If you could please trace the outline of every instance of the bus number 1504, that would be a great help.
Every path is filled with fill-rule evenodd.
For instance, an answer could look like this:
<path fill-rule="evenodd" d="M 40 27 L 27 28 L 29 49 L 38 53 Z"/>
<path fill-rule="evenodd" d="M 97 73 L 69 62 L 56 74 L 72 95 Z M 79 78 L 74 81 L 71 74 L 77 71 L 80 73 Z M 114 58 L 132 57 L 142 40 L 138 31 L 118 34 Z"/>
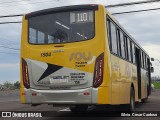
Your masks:
<path fill-rule="evenodd" d="M 41 57 L 50 57 L 51 56 L 51 52 L 47 52 L 45 53 L 41 53 Z"/>

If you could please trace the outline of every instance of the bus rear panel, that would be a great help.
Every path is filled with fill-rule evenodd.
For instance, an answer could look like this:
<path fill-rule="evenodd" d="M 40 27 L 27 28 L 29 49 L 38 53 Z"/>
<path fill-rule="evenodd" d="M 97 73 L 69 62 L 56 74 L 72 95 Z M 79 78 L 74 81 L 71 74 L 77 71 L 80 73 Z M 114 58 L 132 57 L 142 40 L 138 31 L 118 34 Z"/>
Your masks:
<path fill-rule="evenodd" d="M 105 47 L 105 42 L 106 36 L 104 24 L 105 22 L 104 9 L 102 6 L 94 5 L 84 5 L 82 6 L 75 6 L 56 8 L 35 12 L 28 14 L 23 17 L 22 35 L 21 50 L 21 103 L 34 104 L 41 104 L 45 103 L 50 104 L 106 104 L 110 99 L 106 96 L 110 94 L 109 93 L 108 82 L 104 81 L 104 77 L 109 78 L 109 73 L 105 71 L 108 70 L 108 60 L 105 55 L 106 54 Z M 105 72 L 108 73 L 107 75 L 103 73 Z M 105 66 L 107 69 L 103 70 Z"/>

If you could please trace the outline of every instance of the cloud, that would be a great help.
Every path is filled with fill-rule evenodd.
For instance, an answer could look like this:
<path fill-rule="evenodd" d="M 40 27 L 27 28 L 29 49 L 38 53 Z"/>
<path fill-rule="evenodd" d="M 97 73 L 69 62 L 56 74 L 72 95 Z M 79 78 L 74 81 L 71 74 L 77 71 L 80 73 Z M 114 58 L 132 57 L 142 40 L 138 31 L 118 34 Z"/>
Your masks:
<path fill-rule="evenodd" d="M 147 44 L 149 45 L 142 46 L 146 51 L 147 52 L 149 53 L 150 57 L 154 58 L 154 59 L 156 60 L 152 62 L 152 64 L 155 70 L 153 74 L 152 72 L 152 76 L 160 76 L 159 69 L 160 71 L 160 62 L 157 60 L 156 59 L 159 59 L 160 61 L 160 54 L 159 53 L 160 49 L 160 45 L 151 44 Z"/>
<path fill-rule="evenodd" d="M 157 59 L 160 59 L 160 54 L 158 53 L 160 50 L 160 21 L 160 10 L 156 10 L 158 11 L 154 11 L 137 13 L 118 15 L 115 15 L 115 17 L 119 22 L 135 39 L 149 54 L 152 58 L 153 57 Z M 53 0 L 38 0 L 30 1 L 24 0 L 26 1 L 16 2 L 13 4 L 6 4 L 3 6 L 9 6 L 7 7 L 1 7 L 2 10 L 0 12 L 1 15 L 8 15 L 15 14 L 28 13 L 39 10 L 57 7 L 64 6 L 72 5 L 85 4 L 101 4 L 106 5 L 123 3 L 137 1 L 141 1 L 139 0 L 130 0 L 132 1 L 124 0 L 57 0 L 59 1 Z M 8 80 L 10 81 L 15 80 L 19 80 L 19 56 L 19 51 L 15 51 L 7 49 L 1 48 L 0 47 L 0 52 L 7 52 L 7 54 L 2 53 L 0 53 L 0 82 L 3 80 Z M 11 47 L 19 48 L 20 47 L 21 35 L 21 24 L 7 24 L 5 25 L 0 25 L 0 38 L 1 42 L 0 45 L 5 45 Z M 160 2 L 157 2 L 157 3 L 138 5 L 131 6 L 127 7 L 119 7 L 107 9 L 112 13 L 117 12 L 145 9 L 151 8 L 155 8 L 160 7 Z M 18 17 L 14 18 L 10 18 L 0 19 L 0 21 L 21 21 L 22 17 Z M 159 67 L 155 67 L 155 71 L 154 75 L 160 76 Z M 158 66 L 158 63 L 156 61 L 152 64 Z M 18 54 L 8 54 L 9 53 L 18 53 Z M 42 3 L 37 3 L 39 2 L 44 2 Z M 34 3 L 35 4 L 30 4 L 30 3 Z"/>
<path fill-rule="evenodd" d="M 142 46 L 151 56 L 152 57 L 154 57 L 156 59 L 160 59 L 160 54 L 159 53 L 160 49 L 160 45 L 150 44 Z"/>
<path fill-rule="evenodd" d="M 20 68 L 19 70 L 20 66 L 19 63 L 13 63 L 7 64 L 9 63 L 3 63 L 5 64 L 0 64 L 0 84 L 4 83 L 4 82 L 8 81 L 13 83 L 13 82 L 21 80 L 20 79 L 20 74 L 19 76 L 20 72 Z"/>
<path fill-rule="evenodd" d="M 0 64 L 0 69 L 19 69 L 19 63 L 9 63 L 11 64 L 7 63 L 3 63 L 5 64 Z"/>

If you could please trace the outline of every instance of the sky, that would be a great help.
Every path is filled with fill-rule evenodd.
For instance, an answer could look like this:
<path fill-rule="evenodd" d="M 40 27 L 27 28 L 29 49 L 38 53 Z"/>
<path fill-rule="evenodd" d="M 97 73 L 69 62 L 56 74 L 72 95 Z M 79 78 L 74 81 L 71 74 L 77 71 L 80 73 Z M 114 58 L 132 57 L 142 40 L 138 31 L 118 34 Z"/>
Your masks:
<path fill-rule="evenodd" d="M 155 58 L 160 60 L 160 26 L 160 10 L 156 10 L 158 11 L 153 11 L 137 13 L 118 15 L 114 15 L 114 16 L 125 29 L 144 49 L 150 56 L 151 57 Z M 20 50 L 16 50 L 4 48 L 2 46 L 10 47 L 13 48 L 20 49 L 21 33 L 21 23 L 16 23 L 18 24 L 0 24 L 0 79 L 0 84 L 1 84 L 6 81 L 11 82 L 19 81 L 20 79 L 20 69 L 19 71 L 20 65 L 19 66 L 20 59 Z M 129 2 L 140 1 L 145 1 L 143 0 L 129 0 L 131 1 L 125 0 L 33 0 L 0 0 L 0 16 L 6 15 L 19 14 L 29 13 L 35 11 L 44 9 L 70 5 L 89 4 L 95 4 L 110 5 Z M 160 2 L 156 2 L 154 3 L 136 5 L 125 7 L 108 8 L 111 14 L 112 13 L 128 11 L 137 10 L 156 8 L 160 8 Z M 153 62 L 152 63 L 155 70 L 155 72 L 151 75 L 154 76 L 160 76 L 160 64 L 157 59 Z M 0 22 L 15 21 L 21 21 L 23 17 L 16 17 L 12 18 L 0 18 Z"/>

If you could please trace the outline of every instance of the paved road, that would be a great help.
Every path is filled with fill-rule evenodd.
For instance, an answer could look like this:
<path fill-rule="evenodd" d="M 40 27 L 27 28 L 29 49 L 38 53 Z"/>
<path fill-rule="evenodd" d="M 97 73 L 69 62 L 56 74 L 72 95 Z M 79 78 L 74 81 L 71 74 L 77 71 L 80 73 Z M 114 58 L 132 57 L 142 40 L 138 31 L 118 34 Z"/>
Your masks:
<path fill-rule="evenodd" d="M 59 112 L 58 116 L 56 116 L 53 118 L 42 118 L 40 119 L 43 120 L 60 120 L 64 119 L 64 118 L 69 120 L 72 119 L 85 119 L 83 116 L 83 114 L 78 116 L 80 117 L 78 118 L 76 116 L 72 117 L 66 117 L 66 113 L 67 115 L 68 116 L 73 115 L 72 113 L 68 112 L 64 112 L 62 111 L 66 111 L 70 110 L 66 107 L 65 106 L 61 107 L 54 107 L 51 105 L 45 105 L 45 104 L 34 107 L 33 107 L 30 105 L 24 105 L 19 102 L 19 92 L 18 90 L 16 91 L 8 92 L 4 93 L 0 92 L 0 111 L 57 111 Z M 149 96 L 149 100 L 145 103 L 140 103 L 136 104 L 136 111 L 160 111 L 160 90 L 156 90 L 151 94 L 153 95 Z M 102 119 L 121 120 L 136 120 L 134 119 L 139 120 L 137 119 L 144 120 L 151 120 L 149 119 L 156 120 L 160 120 L 160 118 L 154 117 L 134 117 L 135 118 L 127 117 L 119 117 L 121 118 L 116 117 L 114 118 L 98 117 L 98 119 Z M 93 116 L 95 117 L 92 117 L 92 115 L 87 116 L 86 118 L 87 120 L 92 119 L 92 120 L 96 119 L 97 120 L 96 113 Z M 89 111 L 96 111 L 102 108 L 100 107 L 93 107 L 89 109 L 91 110 Z M 20 120 L 23 118 L 12 118 L 13 120 L 16 119 Z M 39 120 L 40 118 L 33 118 Z M 107 107 L 103 108 L 104 109 L 108 109 Z M 113 108 L 112 111 L 115 111 Z M 26 119 L 28 118 L 24 118 L 22 119 Z M 106 115 L 101 115 L 104 116 Z M 10 94 L 10 98 L 9 96 Z"/>
<path fill-rule="evenodd" d="M 19 90 L 18 89 L 14 90 L 10 90 L 0 91 L 0 102 L 6 101 L 4 102 L 9 101 L 19 101 L 19 97 L 20 99 L 19 94 Z"/>

